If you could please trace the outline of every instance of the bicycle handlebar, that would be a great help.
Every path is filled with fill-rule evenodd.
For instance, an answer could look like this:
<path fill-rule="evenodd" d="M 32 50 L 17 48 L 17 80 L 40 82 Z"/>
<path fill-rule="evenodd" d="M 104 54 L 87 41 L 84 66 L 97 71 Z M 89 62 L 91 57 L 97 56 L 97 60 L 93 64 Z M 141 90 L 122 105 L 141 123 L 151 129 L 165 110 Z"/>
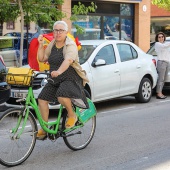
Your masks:
<path fill-rule="evenodd" d="M 51 82 L 54 83 L 54 80 L 50 77 L 51 75 L 49 72 L 49 70 L 44 70 L 44 72 L 40 72 L 35 75 L 34 77 L 38 77 L 36 76 L 43 74 L 48 76 L 45 78 L 45 79 L 49 81 L 53 81 Z"/>
<path fill-rule="evenodd" d="M 49 78 L 51 74 L 50 75 L 49 70 L 44 70 L 44 72 L 42 72 L 36 73 L 34 77 L 38 77 L 37 76 L 42 74 L 47 75 L 47 78 Z"/>

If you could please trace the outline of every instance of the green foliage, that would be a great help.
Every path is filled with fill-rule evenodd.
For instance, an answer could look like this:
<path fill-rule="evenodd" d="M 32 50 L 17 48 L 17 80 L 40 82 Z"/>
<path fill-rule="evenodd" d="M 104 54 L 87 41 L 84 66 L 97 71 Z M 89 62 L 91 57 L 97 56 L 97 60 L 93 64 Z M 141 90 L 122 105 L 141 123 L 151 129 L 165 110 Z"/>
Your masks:
<path fill-rule="evenodd" d="M 86 7 L 85 5 L 80 2 L 79 1 L 78 5 L 75 5 L 72 9 L 73 16 L 72 14 L 71 19 L 71 20 L 76 21 L 74 20 L 78 20 L 77 19 L 76 15 L 86 15 L 91 12 L 91 13 L 94 12 L 96 12 L 94 11 L 98 8 L 97 7 L 94 3 L 95 2 L 91 2 L 91 6 Z"/>
<path fill-rule="evenodd" d="M 65 17 L 66 17 L 66 14 L 60 10 L 59 11 L 58 6 L 63 4 L 64 2 L 64 0 L 22 0 L 22 6 L 24 14 L 24 21 L 25 23 L 29 23 L 32 21 L 38 23 L 38 21 L 41 22 L 50 23 L 48 24 L 52 25 L 54 21 L 60 20 Z M 13 21 L 18 17 L 20 16 L 20 12 L 18 4 L 18 0 L 0 0 L 0 22 Z M 70 20 L 75 21 L 77 20 L 77 16 L 75 15 L 86 15 L 90 12 L 95 12 L 95 10 L 97 7 L 92 1 L 91 6 L 85 7 L 85 5 L 80 2 L 79 3 L 79 4 L 74 6 L 72 10 L 73 15 L 70 18 Z"/>
<path fill-rule="evenodd" d="M 63 4 L 65 0 L 0 0 L 0 23 L 3 24 L 3 22 L 11 21 L 15 21 L 19 16 L 25 16 L 21 18 L 21 28 L 24 28 L 23 23 L 29 23 L 32 21 L 36 23 L 40 22 L 49 23 L 52 29 L 52 23 L 53 25 L 54 21 L 60 20 L 65 17 L 66 17 L 66 14 L 60 10 L 59 11 L 59 6 Z M 85 7 L 85 5 L 79 2 L 79 4 L 73 7 L 72 11 L 73 15 L 69 18 L 71 19 L 69 20 L 76 21 L 77 18 L 76 15 L 86 15 L 90 12 L 95 12 L 96 7 L 97 8 L 93 2 L 92 1 L 91 6 Z M 77 32 L 82 34 L 84 29 L 77 25 L 76 24 Z M 23 52 L 20 48 L 20 66 L 22 66 L 22 57 Z M 23 29 L 21 32 L 21 48 L 23 45 Z M 20 11 L 20 9 L 23 9 L 23 13 Z M 21 4 L 20 6 L 18 5 Z"/>
<path fill-rule="evenodd" d="M 78 5 L 74 5 L 74 7 L 72 9 L 72 16 L 70 18 L 71 21 L 77 21 L 78 19 L 81 20 L 86 20 L 86 16 L 88 13 L 92 13 L 95 12 L 96 8 L 97 10 L 97 6 L 93 3 L 95 2 L 91 2 L 91 6 L 87 6 L 87 7 L 83 4 L 80 2 L 79 1 Z M 84 28 L 76 24 L 74 24 L 74 26 L 77 30 L 77 34 L 81 34 L 85 32 Z"/>
<path fill-rule="evenodd" d="M 15 20 L 19 15 L 18 16 L 19 10 L 18 5 L 14 4 L 11 5 L 9 1 L 10 0 L 0 0 L 0 22 L 3 22 L 1 23 L 8 21 Z"/>
<path fill-rule="evenodd" d="M 163 8 L 169 11 L 170 11 L 170 0 L 152 0 L 152 4 L 153 4 L 159 7 L 159 8 Z"/>

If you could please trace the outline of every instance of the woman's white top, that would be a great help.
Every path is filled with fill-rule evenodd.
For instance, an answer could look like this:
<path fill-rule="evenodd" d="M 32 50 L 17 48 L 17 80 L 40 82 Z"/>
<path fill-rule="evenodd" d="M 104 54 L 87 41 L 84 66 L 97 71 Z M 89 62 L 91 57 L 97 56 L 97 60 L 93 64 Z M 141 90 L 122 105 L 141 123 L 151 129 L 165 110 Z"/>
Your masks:
<path fill-rule="evenodd" d="M 160 42 L 156 42 L 155 45 L 155 50 L 157 54 L 158 60 L 165 61 L 169 62 L 170 60 L 170 43 L 169 42 L 165 42 L 161 43 Z"/>

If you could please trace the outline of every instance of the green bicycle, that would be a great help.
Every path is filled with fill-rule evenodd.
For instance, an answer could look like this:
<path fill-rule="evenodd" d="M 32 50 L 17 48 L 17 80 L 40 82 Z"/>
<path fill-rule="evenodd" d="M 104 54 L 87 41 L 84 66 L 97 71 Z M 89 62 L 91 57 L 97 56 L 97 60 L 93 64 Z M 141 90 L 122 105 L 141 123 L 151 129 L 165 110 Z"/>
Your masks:
<path fill-rule="evenodd" d="M 87 98 L 89 105 L 89 109 L 83 109 L 73 106 L 73 109 L 75 109 L 75 113 L 77 114 L 78 120 L 73 128 L 69 129 L 65 129 L 65 124 L 67 117 L 67 113 L 61 104 L 58 114 L 56 116 L 56 120 L 52 122 L 45 122 L 42 118 L 33 92 L 32 85 L 34 82 L 34 78 L 40 74 L 48 74 L 45 72 L 31 76 L 27 76 L 24 74 L 16 74 L 10 75 L 15 82 L 15 84 L 21 85 L 21 83 L 17 83 L 17 76 L 22 77 L 22 82 L 26 82 L 26 78 L 30 83 L 22 83 L 28 87 L 28 92 L 27 97 L 22 99 L 18 99 L 18 102 L 25 102 L 24 107 L 22 108 L 12 108 L 1 114 L 0 115 L 0 164 L 10 167 L 18 165 L 22 163 L 29 157 L 33 150 L 36 142 L 36 137 L 38 129 L 37 124 L 38 123 L 40 124 L 43 130 L 47 132 L 47 138 L 52 141 L 55 141 L 57 138 L 62 137 L 65 143 L 70 149 L 74 151 L 84 149 L 91 141 L 94 135 L 96 126 L 96 109 L 92 101 Z M 37 119 L 36 120 L 30 108 L 34 109 Z"/>

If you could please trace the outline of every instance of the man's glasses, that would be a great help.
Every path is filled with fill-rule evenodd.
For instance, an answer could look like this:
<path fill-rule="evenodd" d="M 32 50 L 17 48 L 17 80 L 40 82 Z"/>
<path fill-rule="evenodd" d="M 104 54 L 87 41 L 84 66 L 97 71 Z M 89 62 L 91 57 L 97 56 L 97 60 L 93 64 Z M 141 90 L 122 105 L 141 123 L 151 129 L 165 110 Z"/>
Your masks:
<path fill-rule="evenodd" d="M 158 38 L 164 38 L 164 36 L 158 36 Z"/>
<path fill-rule="evenodd" d="M 59 29 L 54 29 L 53 32 L 56 33 L 62 34 L 65 30 L 61 29 L 57 30 Z"/>

